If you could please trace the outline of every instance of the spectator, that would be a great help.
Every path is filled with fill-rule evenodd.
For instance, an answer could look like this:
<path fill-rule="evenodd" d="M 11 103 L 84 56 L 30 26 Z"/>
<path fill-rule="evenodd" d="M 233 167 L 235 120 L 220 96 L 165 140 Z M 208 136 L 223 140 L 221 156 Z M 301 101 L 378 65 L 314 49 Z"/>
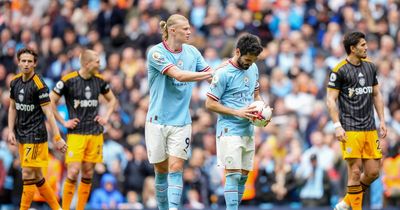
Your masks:
<path fill-rule="evenodd" d="M 91 197 L 90 202 L 90 204 L 91 208 L 96 209 L 115 209 L 117 208 L 119 204 L 123 202 L 123 197 L 122 193 L 115 188 L 116 186 L 116 179 L 113 175 L 109 174 L 104 174 L 101 179 L 101 187 L 94 190 Z"/>

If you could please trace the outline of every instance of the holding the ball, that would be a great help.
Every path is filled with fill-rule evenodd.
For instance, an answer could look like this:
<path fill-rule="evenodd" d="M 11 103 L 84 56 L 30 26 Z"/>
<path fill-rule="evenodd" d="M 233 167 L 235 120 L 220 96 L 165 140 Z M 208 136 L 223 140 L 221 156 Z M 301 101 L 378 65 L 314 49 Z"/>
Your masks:
<path fill-rule="evenodd" d="M 251 106 L 249 107 L 255 107 L 256 111 L 257 110 L 254 114 L 258 116 L 256 117 L 255 117 L 251 120 L 250 120 L 254 126 L 259 127 L 265 127 L 270 121 L 272 117 L 272 108 L 271 108 L 268 106 L 262 101 L 255 101 L 249 105 Z"/>

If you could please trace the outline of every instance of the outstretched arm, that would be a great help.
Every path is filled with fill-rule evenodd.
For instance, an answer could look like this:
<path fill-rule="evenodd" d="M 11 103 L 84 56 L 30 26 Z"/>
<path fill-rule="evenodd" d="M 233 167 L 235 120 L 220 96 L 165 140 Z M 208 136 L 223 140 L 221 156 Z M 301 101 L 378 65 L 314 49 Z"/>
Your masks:
<path fill-rule="evenodd" d="M 213 74 L 211 70 L 206 71 L 202 72 L 196 72 L 186 71 L 182 70 L 175 66 L 174 66 L 166 70 L 165 74 L 181 82 L 189 82 L 205 80 L 209 80 L 211 79 Z"/>

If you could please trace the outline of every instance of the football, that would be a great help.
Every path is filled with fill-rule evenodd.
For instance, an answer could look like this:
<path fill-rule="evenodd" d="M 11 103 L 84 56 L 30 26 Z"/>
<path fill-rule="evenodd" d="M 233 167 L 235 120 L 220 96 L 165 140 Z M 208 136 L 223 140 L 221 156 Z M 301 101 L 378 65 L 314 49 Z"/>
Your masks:
<path fill-rule="evenodd" d="M 255 101 L 249 105 L 251 106 L 255 106 L 257 111 L 255 114 L 258 116 L 254 118 L 251 121 L 252 124 L 257 127 L 265 127 L 270 121 L 272 117 L 272 109 L 268 106 L 262 101 Z"/>

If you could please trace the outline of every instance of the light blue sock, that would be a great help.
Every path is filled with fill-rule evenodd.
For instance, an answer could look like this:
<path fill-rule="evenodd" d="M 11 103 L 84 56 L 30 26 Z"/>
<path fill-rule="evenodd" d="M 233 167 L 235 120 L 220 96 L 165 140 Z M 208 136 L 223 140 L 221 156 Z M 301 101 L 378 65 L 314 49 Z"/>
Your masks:
<path fill-rule="evenodd" d="M 182 194 L 183 186 L 182 172 L 172 172 L 168 174 L 168 194 L 169 208 L 179 208 L 181 202 L 181 198 Z"/>
<path fill-rule="evenodd" d="M 238 197 L 238 185 L 241 178 L 241 173 L 230 173 L 226 174 L 226 179 L 225 183 L 224 194 L 226 205 L 226 210 L 238 210 L 238 204 L 239 206 Z"/>
<path fill-rule="evenodd" d="M 156 172 L 155 175 L 155 183 L 156 195 L 157 205 L 159 209 L 160 210 L 168 210 L 168 179 L 167 181 L 168 174 L 166 173 L 160 173 Z"/>
<path fill-rule="evenodd" d="M 245 190 L 245 184 L 247 180 L 248 176 L 246 175 L 244 175 L 242 174 L 238 184 L 238 203 L 240 204 L 242 200 L 243 194 Z"/>

